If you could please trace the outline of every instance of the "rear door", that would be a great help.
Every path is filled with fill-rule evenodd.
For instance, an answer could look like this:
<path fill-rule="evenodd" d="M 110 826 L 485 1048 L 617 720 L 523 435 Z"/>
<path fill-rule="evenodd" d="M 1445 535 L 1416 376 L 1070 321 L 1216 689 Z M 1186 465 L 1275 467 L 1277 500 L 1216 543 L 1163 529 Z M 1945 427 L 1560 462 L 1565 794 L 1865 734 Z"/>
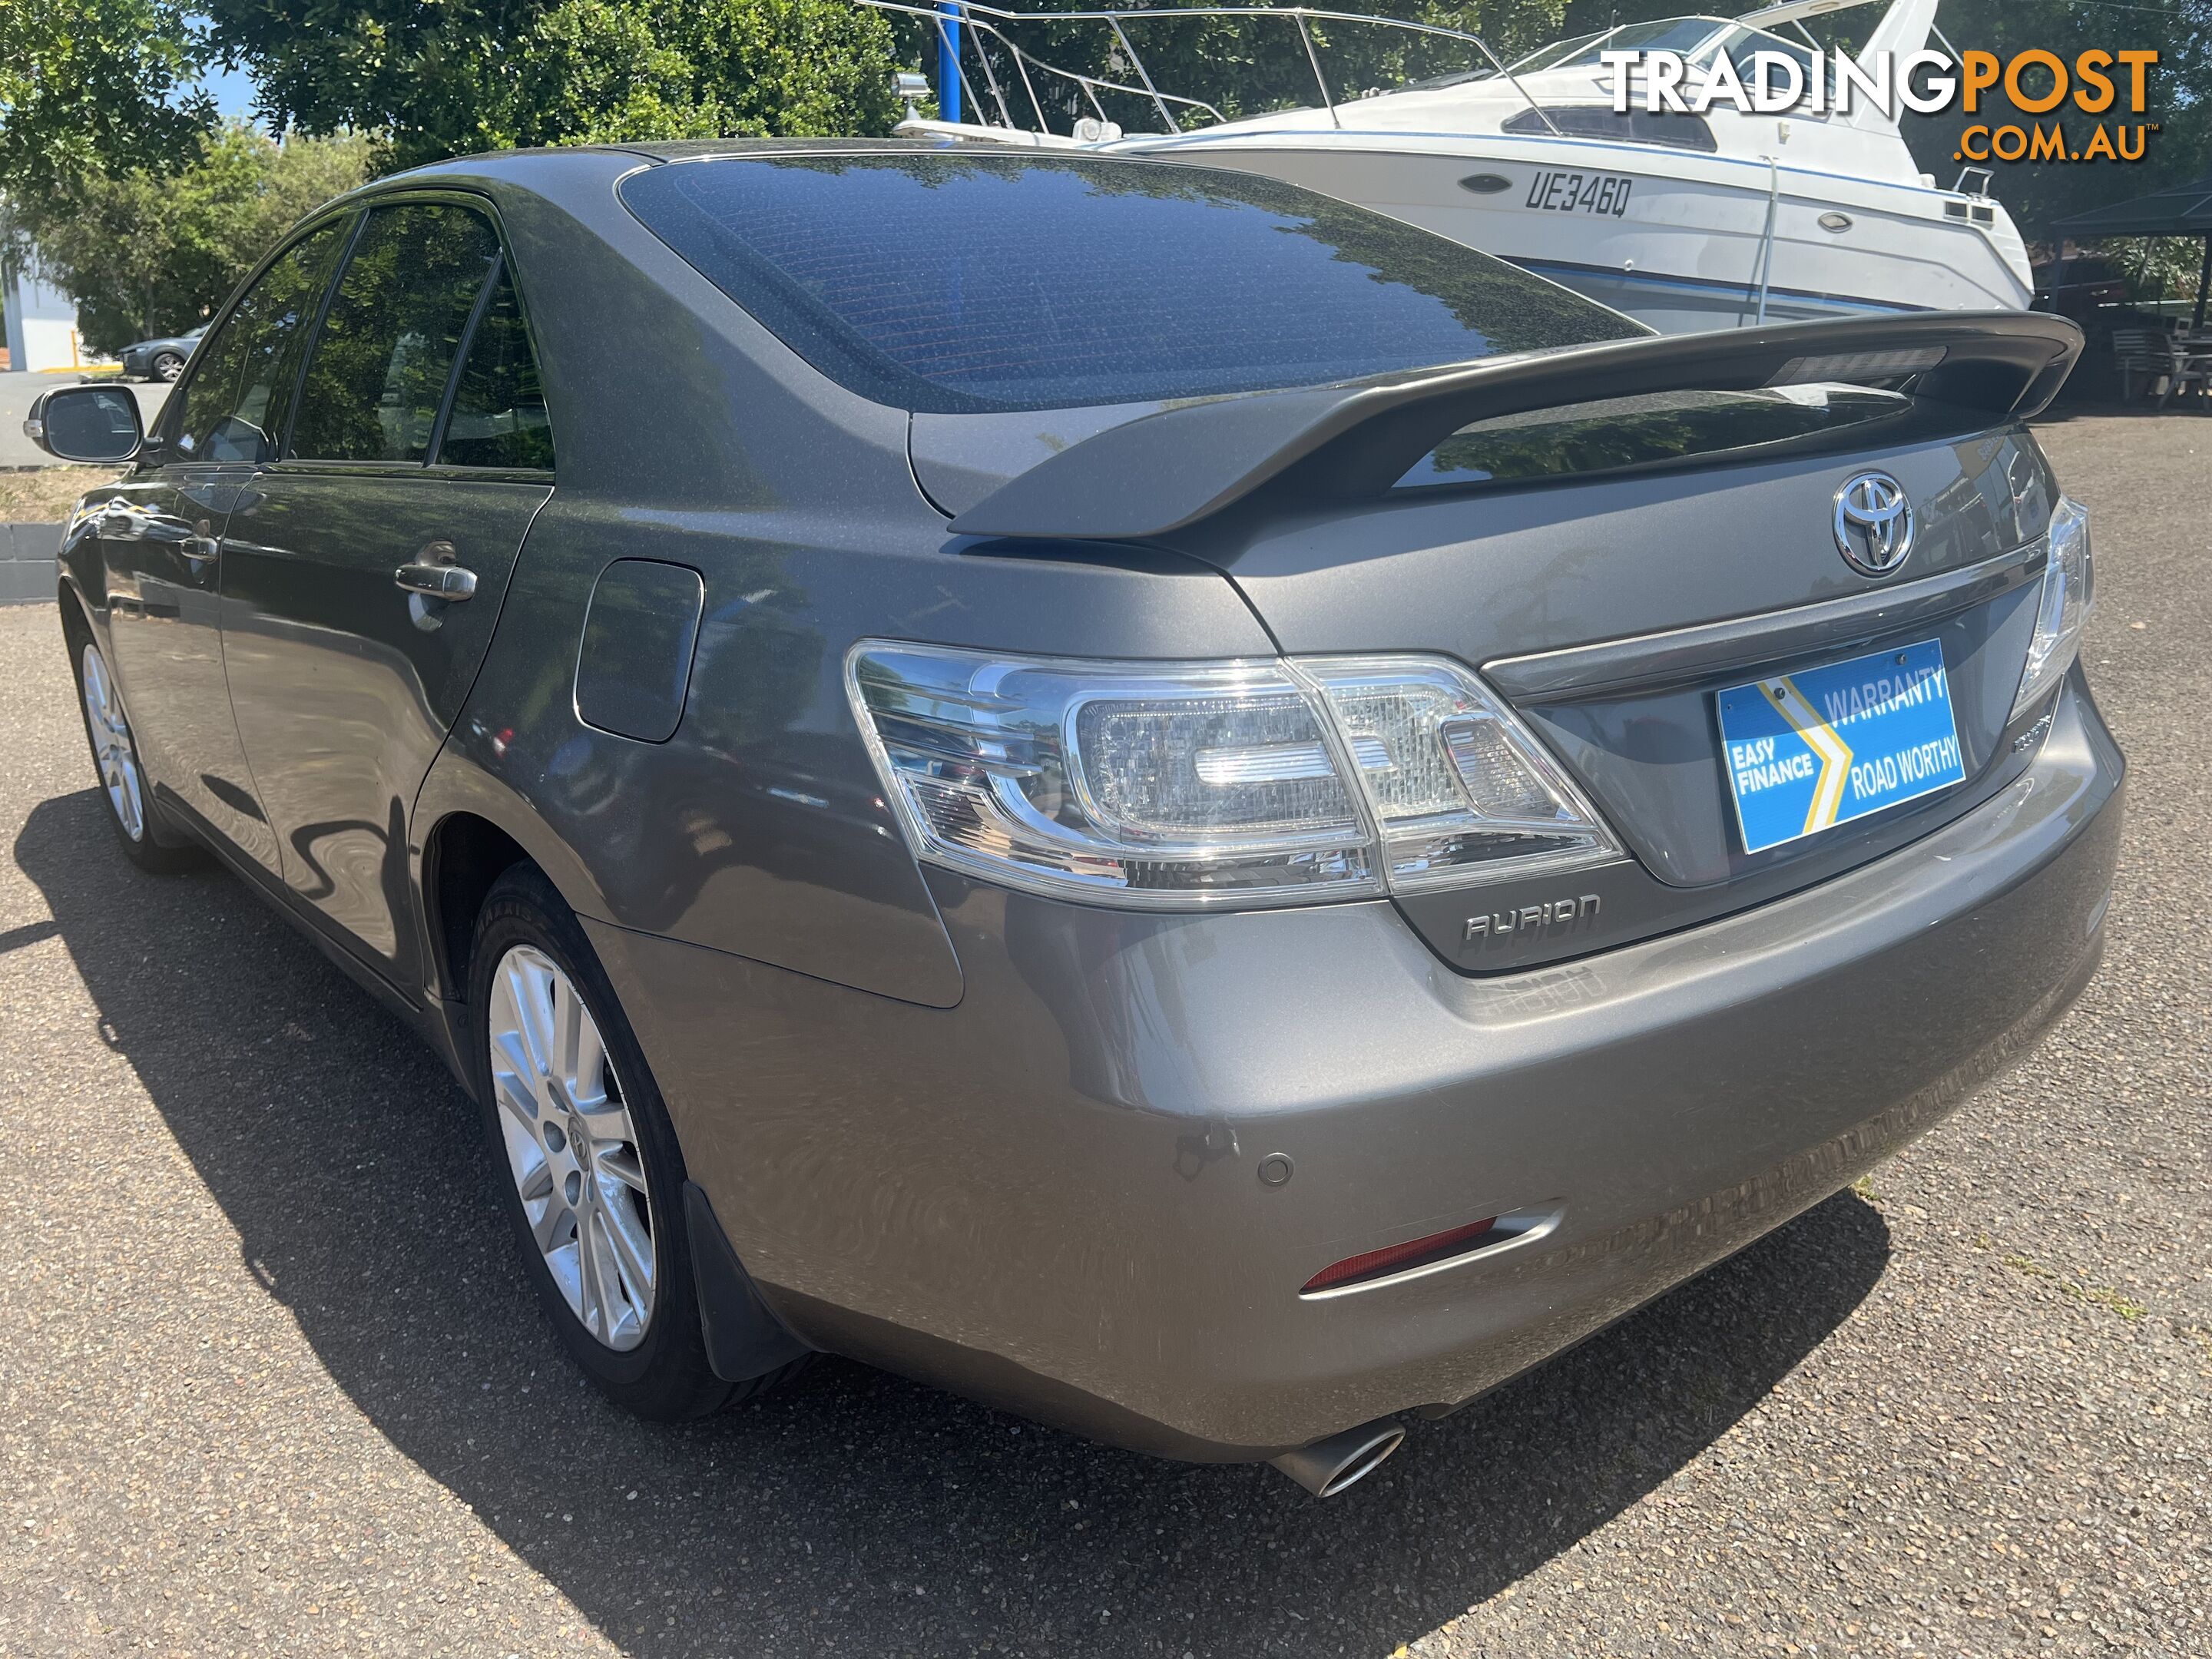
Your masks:
<path fill-rule="evenodd" d="M 223 558 L 223 629 L 232 703 L 294 895 L 368 963 L 403 990 L 419 985 L 421 942 L 412 920 L 406 828 L 411 802 L 482 661 L 518 550 L 532 517 L 551 494 L 552 447 L 520 295 L 488 205 L 475 198 L 426 194 L 378 202 L 364 214 L 309 353 L 282 457 L 258 470 L 233 512 Z"/>

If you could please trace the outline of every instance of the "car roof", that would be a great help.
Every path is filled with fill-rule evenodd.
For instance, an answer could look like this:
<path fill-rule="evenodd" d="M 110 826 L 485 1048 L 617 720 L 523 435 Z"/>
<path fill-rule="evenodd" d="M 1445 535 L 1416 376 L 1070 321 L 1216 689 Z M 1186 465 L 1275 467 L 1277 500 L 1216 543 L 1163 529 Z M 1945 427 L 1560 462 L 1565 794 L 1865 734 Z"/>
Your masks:
<path fill-rule="evenodd" d="M 459 155 L 380 177 L 362 188 L 372 191 L 459 170 L 497 173 L 506 163 L 561 157 L 629 155 L 658 162 L 796 154 L 828 155 L 967 153 L 1000 155 L 1018 153 L 1004 145 L 933 135 L 914 138 L 819 137 L 723 138 L 631 142 L 486 151 Z"/>

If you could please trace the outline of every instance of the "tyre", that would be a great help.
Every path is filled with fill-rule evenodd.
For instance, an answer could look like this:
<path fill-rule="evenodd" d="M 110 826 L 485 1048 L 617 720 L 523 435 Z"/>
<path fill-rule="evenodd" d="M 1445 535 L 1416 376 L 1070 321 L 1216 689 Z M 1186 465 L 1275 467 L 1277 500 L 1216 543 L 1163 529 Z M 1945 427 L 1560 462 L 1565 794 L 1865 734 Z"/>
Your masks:
<path fill-rule="evenodd" d="M 708 1364 L 684 1210 L 685 1169 L 675 1134 L 629 1025 L 578 921 L 541 872 L 526 863 L 495 881 L 477 918 L 469 1000 L 486 1139 L 499 1190 L 538 1296 L 573 1359 L 611 1400 L 643 1418 L 671 1421 L 695 1418 L 764 1390 L 798 1370 L 794 1364 L 739 1386 L 718 1378 Z"/>
<path fill-rule="evenodd" d="M 171 384 L 179 378 L 185 361 L 182 355 L 173 351 L 165 351 L 157 355 L 152 362 L 150 377 L 151 380 Z"/>
<path fill-rule="evenodd" d="M 125 856 L 141 869 L 152 873 L 168 873 L 193 867 L 205 860 L 201 848 L 167 827 L 152 798 L 118 688 L 99 645 L 74 629 L 70 631 L 81 709 L 94 764 L 109 810 L 108 817 Z"/>

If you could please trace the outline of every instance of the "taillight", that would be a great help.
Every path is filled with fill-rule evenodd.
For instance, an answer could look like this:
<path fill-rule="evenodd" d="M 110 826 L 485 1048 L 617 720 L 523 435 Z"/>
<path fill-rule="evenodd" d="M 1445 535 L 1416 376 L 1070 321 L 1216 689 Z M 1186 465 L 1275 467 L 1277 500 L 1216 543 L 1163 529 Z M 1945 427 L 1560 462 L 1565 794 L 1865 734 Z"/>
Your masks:
<path fill-rule="evenodd" d="M 891 641 L 863 641 L 848 656 L 848 691 L 890 798 L 917 856 L 994 882 L 1060 896 L 1142 908 L 1306 902 L 1474 883 L 1615 858 L 1620 845 L 1561 768 L 1468 670 L 1443 659 L 1405 657 L 1158 663 L 1020 658 Z"/>
<path fill-rule="evenodd" d="M 2014 720 L 2025 713 L 2067 672 L 2078 654 L 2081 638 L 2094 605 L 2094 574 L 2088 511 L 2079 504 L 2062 497 L 2052 515 L 2047 534 L 2048 560 L 2039 602 L 2035 628 L 2012 712 Z"/>

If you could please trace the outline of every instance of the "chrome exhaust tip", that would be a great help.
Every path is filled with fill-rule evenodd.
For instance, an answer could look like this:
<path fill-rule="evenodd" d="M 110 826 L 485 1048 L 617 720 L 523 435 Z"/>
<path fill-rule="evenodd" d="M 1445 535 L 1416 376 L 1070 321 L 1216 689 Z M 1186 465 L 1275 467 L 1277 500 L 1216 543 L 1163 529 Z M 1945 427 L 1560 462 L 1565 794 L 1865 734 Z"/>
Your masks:
<path fill-rule="evenodd" d="M 1307 1447 L 1268 1459 L 1268 1463 L 1317 1498 L 1337 1496 L 1372 1472 L 1401 1445 L 1407 1432 L 1400 1422 L 1387 1418 L 1327 1437 Z"/>

